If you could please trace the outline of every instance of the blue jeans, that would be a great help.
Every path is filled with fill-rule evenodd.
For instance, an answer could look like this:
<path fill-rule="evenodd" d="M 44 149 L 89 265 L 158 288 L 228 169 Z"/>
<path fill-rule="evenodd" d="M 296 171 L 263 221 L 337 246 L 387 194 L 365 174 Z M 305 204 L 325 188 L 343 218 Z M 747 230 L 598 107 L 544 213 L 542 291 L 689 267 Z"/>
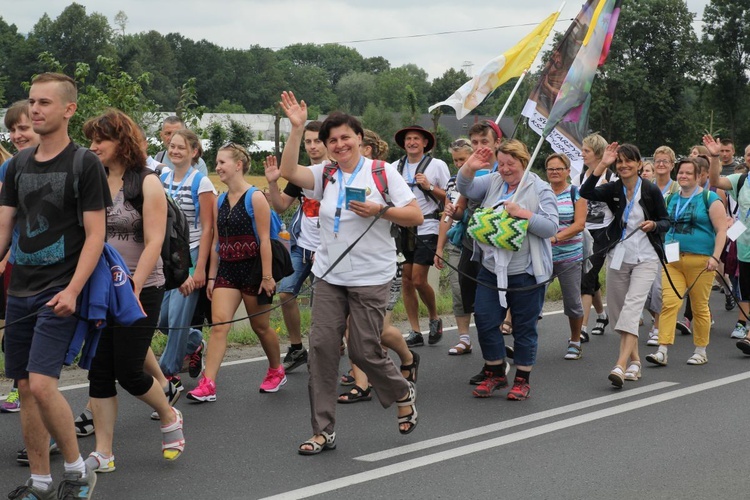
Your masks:
<path fill-rule="evenodd" d="M 159 361 L 162 371 L 167 377 L 179 373 L 182 367 L 184 357 L 188 354 L 194 352 L 202 342 L 202 331 L 194 328 L 183 328 L 190 325 L 201 290 L 197 289 L 187 297 L 183 296 L 177 288 L 166 292 L 163 299 L 157 328 L 168 335 L 167 343 Z M 191 250 L 193 262 L 197 261 L 198 248 Z"/>
<path fill-rule="evenodd" d="M 294 295 L 298 294 L 305 280 L 310 275 L 313 263 L 314 252 L 302 248 L 298 246 L 293 245 L 290 252 L 294 273 L 283 278 L 277 287 L 277 293 L 289 293 Z"/>
<path fill-rule="evenodd" d="M 514 345 L 514 361 L 517 366 L 533 366 L 535 362 L 538 340 L 537 326 L 538 318 L 543 306 L 545 287 L 541 286 L 527 291 L 510 291 L 506 293 L 506 300 L 512 314 Z M 500 305 L 498 292 L 479 284 L 477 288 L 474 309 L 478 338 L 483 357 L 487 361 L 496 361 L 503 360 L 506 354 L 503 336 L 500 330 L 501 323 L 505 319 L 507 308 Z M 508 276 L 508 288 L 518 288 L 537 284 L 534 277 L 528 274 Z M 478 278 L 479 283 L 487 283 L 496 287 L 496 275 L 490 272 L 485 267 L 480 267 Z"/>

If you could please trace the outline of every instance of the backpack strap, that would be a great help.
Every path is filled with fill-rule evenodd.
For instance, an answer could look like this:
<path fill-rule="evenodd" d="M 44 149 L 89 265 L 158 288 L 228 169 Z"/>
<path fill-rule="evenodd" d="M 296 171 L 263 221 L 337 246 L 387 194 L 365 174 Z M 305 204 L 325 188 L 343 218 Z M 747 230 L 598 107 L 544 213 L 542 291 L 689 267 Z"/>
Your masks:
<path fill-rule="evenodd" d="M 326 164 L 323 168 L 322 176 L 323 184 L 322 190 L 324 191 L 329 183 L 335 183 L 336 181 L 334 174 L 338 169 L 338 164 L 334 162 Z"/>
<path fill-rule="evenodd" d="M 576 196 L 578 196 L 578 190 L 575 185 L 571 185 L 570 194 L 572 204 L 575 205 L 576 201 Z"/>
<path fill-rule="evenodd" d="M 155 155 L 154 160 L 160 163 L 163 163 L 163 159 L 166 153 L 166 151 L 160 151 Z"/>
<path fill-rule="evenodd" d="M 740 192 L 745 183 L 746 179 L 747 179 L 748 175 L 747 173 L 743 173 L 738 180 L 737 189 L 737 199 L 735 207 L 731 215 L 733 216 L 736 215 L 739 208 L 739 198 Z"/>
<path fill-rule="evenodd" d="M 399 160 L 397 167 L 399 174 L 403 175 L 403 171 L 406 164 L 407 156 L 402 156 Z"/>
<path fill-rule="evenodd" d="M 218 197 L 217 204 L 217 208 L 220 208 L 227 196 L 227 193 L 225 192 L 223 193 L 221 193 Z"/>
<path fill-rule="evenodd" d="M 390 199 L 388 191 L 388 182 L 385 167 L 386 163 L 381 160 L 374 160 L 372 164 L 372 175 L 375 185 L 384 201 L 389 205 L 393 205 Z"/>
<path fill-rule="evenodd" d="M 191 184 L 191 193 L 193 202 L 195 206 L 195 212 L 194 227 L 196 227 L 200 219 L 200 203 L 198 191 L 200 187 L 200 184 L 203 178 L 206 177 L 202 172 L 198 171 L 196 167 L 192 167 L 196 172 Z"/>

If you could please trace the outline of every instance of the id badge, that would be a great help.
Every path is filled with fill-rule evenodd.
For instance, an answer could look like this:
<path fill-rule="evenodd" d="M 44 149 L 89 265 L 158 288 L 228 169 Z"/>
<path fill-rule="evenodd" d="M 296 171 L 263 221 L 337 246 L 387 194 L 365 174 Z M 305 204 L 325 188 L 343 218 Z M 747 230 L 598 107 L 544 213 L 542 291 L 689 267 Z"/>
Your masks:
<path fill-rule="evenodd" d="M 727 237 L 732 241 L 736 241 L 739 236 L 745 232 L 747 228 L 741 221 L 737 220 L 732 225 L 727 231 Z"/>
<path fill-rule="evenodd" d="M 612 256 L 610 260 L 610 268 L 614 270 L 620 270 L 624 257 L 625 253 L 625 249 L 623 245 L 619 243 L 612 252 Z"/>
<path fill-rule="evenodd" d="M 676 262 L 680 260 L 679 242 L 673 242 L 665 245 L 665 255 L 668 263 Z"/>
<path fill-rule="evenodd" d="M 345 240 L 339 238 L 332 241 L 329 241 L 327 246 L 330 266 L 334 264 L 341 255 L 345 252 L 349 245 Z M 347 253 L 335 267 L 332 272 L 337 273 L 344 273 L 352 271 L 352 267 L 349 253 L 348 255 Z"/>

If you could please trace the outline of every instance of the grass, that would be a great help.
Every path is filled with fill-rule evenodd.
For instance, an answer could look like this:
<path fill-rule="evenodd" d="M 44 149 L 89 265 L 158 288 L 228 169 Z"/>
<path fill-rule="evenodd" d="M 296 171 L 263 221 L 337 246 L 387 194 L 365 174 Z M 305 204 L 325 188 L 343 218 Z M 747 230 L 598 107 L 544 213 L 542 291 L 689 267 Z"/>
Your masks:
<path fill-rule="evenodd" d="M 266 190 L 268 187 L 268 183 L 265 177 L 266 176 L 246 175 L 245 178 L 247 182 L 261 190 Z M 227 190 L 226 185 L 220 181 L 218 176 L 215 172 L 211 172 L 208 176 L 214 185 L 218 192 L 223 192 Z M 286 180 L 282 179 L 279 179 L 279 187 L 283 190 L 286 185 Z"/>

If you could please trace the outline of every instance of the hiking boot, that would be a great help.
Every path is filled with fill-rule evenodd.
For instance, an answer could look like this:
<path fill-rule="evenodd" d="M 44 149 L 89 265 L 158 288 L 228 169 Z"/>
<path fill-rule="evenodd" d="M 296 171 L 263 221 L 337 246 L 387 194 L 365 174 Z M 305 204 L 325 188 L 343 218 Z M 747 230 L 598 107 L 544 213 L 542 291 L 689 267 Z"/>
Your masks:
<path fill-rule="evenodd" d="M 204 356 L 207 344 L 205 340 L 202 340 L 197 349 L 193 353 L 189 355 L 189 364 L 188 373 L 191 378 L 196 378 L 202 373 L 205 368 L 205 363 Z"/>
<path fill-rule="evenodd" d="M 96 474 L 87 464 L 86 469 L 86 478 L 82 477 L 82 473 L 78 472 L 66 472 L 63 476 L 63 481 L 58 485 L 57 499 L 62 500 L 90 499 L 96 483 Z"/>
<path fill-rule="evenodd" d="M 23 485 L 18 487 L 11 492 L 9 494 L 7 498 L 11 500 L 56 500 L 57 496 L 55 490 L 51 487 L 47 490 L 43 491 L 33 487 L 33 482 L 31 478 Z"/>
<path fill-rule="evenodd" d="M 287 383 L 287 378 L 283 366 L 279 366 L 277 369 L 269 368 L 265 377 L 260 387 L 260 393 L 274 393 L 278 391 L 280 387 Z"/>
<path fill-rule="evenodd" d="M 522 401 L 528 398 L 530 393 L 530 387 L 528 382 L 526 379 L 519 377 L 515 377 L 514 382 L 512 389 L 508 392 L 507 397 L 508 400 Z"/>
<path fill-rule="evenodd" d="M 214 381 L 204 376 L 201 379 L 198 386 L 187 394 L 187 399 L 198 402 L 212 402 L 216 401 L 216 385 Z"/>
<path fill-rule="evenodd" d="M 15 388 L 10 391 L 5 400 L 0 407 L 0 412 L 5 413 L 14 413 L 20 411 L 20 398 L 18 389 Z"/>
<path fill-rule="evenodd" d="M 287 353 L 284 358 L 282 364 L 284 368 L 285 372 L 290 372 L 303 364 L 307 364 L 308 358 L 308 352 L 305 348 L 293 350 L 291 346 L 290 346 Z"/>
<path fill-rule="evenodd" d="M 423 335 L 419 332 L 411 330 L 408 335 L 406 339 L 406 343 L 408 347 L 413 347 L 424 346 L 424 340 Z"/>
<path fill-rule="evenodd" d="M 491 396 L 492 392 L 503 387 L 507 387 L 508 383 L 505 374 L 499 375 L 494 372 L 489 370 L 484 370 L 484 380 L 471 392 L 475 397 L 482 398 L 486 398 Z"/>
<path fill-rule="evenodd" d="M 430 320 L 429 325 L 429 331 L 428 342 L 431 346 L 437 343 L 442 339 L 443 331 L 443 326 L 442 319 L 439 318 L 435 320 Z"/>

